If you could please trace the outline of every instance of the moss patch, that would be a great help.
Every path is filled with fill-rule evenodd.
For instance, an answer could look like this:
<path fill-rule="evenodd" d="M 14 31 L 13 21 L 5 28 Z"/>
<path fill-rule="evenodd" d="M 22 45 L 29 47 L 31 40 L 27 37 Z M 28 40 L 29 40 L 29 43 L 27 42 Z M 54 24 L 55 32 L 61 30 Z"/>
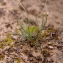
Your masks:
<path fill-rule="evenodd" d="M 11 46 L 11 43 L 14 42 L 14 41 L 11 36 L 11 34 L 7 34 L 7 37 L 1 42 L 0 43 L 0 48 L 4 48 L 6 46 Z"/>

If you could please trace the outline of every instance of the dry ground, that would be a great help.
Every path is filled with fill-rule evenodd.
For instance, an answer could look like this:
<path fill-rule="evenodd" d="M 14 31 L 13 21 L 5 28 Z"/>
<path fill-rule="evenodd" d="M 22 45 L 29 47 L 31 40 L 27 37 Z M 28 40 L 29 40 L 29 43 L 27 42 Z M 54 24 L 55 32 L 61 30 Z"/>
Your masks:
<path fill-rule="evenodd" d="M 17 20 L 15 18 L 16 14 L 21 20 L 22 22 L 26 17 L 27 14 L 26 14 L 20 6 L 18 0 L 0 0 L 0 39 L 4 38 L 6 33 L 13 32 L 14 32 L 17 27 L 17 29 L 19 29 L 18 26 L 16 27 L 17 23 Z M 48 0 L 46 11 L 49 13 L 47 25 L 49 24 L 54 25 L 55 28 L 63 28 L 63 0 Z M 41 16 L 45 1 L 46 0 L 22 0 L 21 2 L 28 12 L 30 14 L 28 15 L 29 19 L 30 19 L 35 21 L 36 19 L 36 15 L 38 15 L 38 21 L 39 25 L 41 22 L 41 18 L 42 20 Z M 16 11 L 17 13 L 12 12 L 15 10 L 18 10 Z"/>
<path fill-rule="evenodd" d="M 25 19 L 27 15 L 25 11 L 20 7 L 18 0 L 0 0 L 0 41 L 5 38 L 7 33 L 12 33 L 10 32 L 14 33 L 16 29 L 19 29 L 18 25 L 17 27 L 18 24 L 16 18 L 18 18 L 22 21 L 25 20 Z M 59 29 L 63 29 L 63 0 L 48 0 L 46 11 L 49 13 L 47 24 L 47 25 L 52 24 L 50 25 L 54 25 L 54 27 L 58 29 L 59 27 Z M 36 20 L 36 14 L 38 17 L 38 19 L 37 17 L 38 21 L 39 26 L 40 25 L 42 17 L 41 16 L 43 9 L 45 1 L 46 0 L 21 0 L 21 2 L 28 12 L 29 13 L 28 18 L 34 21 Z M 63 52 L 62 54 L 63 51 L 57 50 L 56 47 L 53 51 L 53 53 L 52 57 L 54 61 L 53 63 L 59 63 L 63 63 Z M 59 57 L 56 57 L 56 53 L 57 55 Z M 11 63 L 10 61 L 9 63 Z M 63 40 L 62 41 L 63 43 Z M 57 59 L 57 62 L 56 61 Z"/>

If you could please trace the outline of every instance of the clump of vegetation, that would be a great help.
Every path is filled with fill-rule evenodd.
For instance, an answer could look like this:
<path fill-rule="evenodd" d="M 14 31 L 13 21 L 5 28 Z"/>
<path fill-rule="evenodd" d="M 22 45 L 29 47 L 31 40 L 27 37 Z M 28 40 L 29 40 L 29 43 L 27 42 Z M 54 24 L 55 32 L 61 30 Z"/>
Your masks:
<path fill-rule="evenodd" d="M 47 57 L 50 57 L 50 52 L 46 49 L 42 49 L 43 58 L 42 62 L 45 63 L 47 62 Z"/>
<path fill-rule="evenodd" d="M 0 56 L 0 62 L 3 58 L 3 55 L 1 53 Z"/>
<path fill-rule="evenodd" d="M 50 52 L 46 49 L 42 49 L 42 52 L 45 57 L 46 57 L 50 56 Z"/>
<path fill-rule="evenodd" d="M 38 42 L 42 37 L 42 29 L 43 31 L 47 22 L 48 13 L 47 15 L 46 11 L 43 12 L 42 15 L 42 22 L 41 26 L 37 25 L 39 26 L 31 25 L 29 20 L 28 19 L 28 12 L 27 11 L 21 3 L 20 0 L 18 0 L 20 4 L 20 5 L 27 14 L 27 19 L 29 23 L 27 27 L 26 28 L 20 20 L 19 22 L 21 29 L 22 34 L 24 37 L 25 40 L 26 38 L 29 43 L 31 41 L 32 43 L 33 41 L 36 46 L 35 42 Z M 44 11 L 46 6 L 46 5 L 45 3 L 44 9 Z M 47 0 L 46 1 L 47 4 Z"/>
<path fill-rule="evenodd" d="M 20 30 L 16 29 L 15 32 L 15 34 L 19 34 Z"/>
<path fill-rule="evenodd" d="M 30 26 L 26 28 L 24 32 L 25 32 L 25 37 L 28 39 L 32 39 L 33 36 L 39 36 L 37 35 L 40 30 L 37 26 Z"/>
<path fill-rule="evenodd" d="M 16 62 L 19 63 L 21 62 L 20 58 L 14 58 L 14 61 L 18 61 Z"/>
<path fill-rule="evenodd" d="M 0 48 L 4 48 L 6 46 L 11 46 L 14 41 L 11 36 L 11 34 L 7 34 L 7 37 L 1 42 L 0 43 Z"/>

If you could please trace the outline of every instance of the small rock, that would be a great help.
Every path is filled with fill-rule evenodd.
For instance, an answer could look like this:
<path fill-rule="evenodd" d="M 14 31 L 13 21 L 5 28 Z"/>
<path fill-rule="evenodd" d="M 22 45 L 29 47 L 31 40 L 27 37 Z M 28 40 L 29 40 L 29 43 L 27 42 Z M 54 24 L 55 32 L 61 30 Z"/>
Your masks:
<path fill-rule="evenodd" d="M 54 49 L 54 47 L 52 46 L 48 46 L 49 49 Z"/>
<path fill-rule="evenodd" d="M 17 36 L 13 36 L 12 34 L 12 39 L 16 40 L 17 38 Z"/>
<path fill-rule="evenodd" d="M 52 45 L 54 43 L 48 42 L 48 45 Z"/>

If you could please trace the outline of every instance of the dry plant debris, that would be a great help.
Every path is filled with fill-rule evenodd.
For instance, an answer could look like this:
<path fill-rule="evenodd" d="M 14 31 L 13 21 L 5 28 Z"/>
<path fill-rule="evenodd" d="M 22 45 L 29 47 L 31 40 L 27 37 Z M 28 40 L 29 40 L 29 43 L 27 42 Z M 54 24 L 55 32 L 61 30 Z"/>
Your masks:
<path fill-rule="evenodd" d="M 39 21 L 40 20 L 43 19 L 41 17 L 42 8 L 43 10 L 44 6 L 43 4 L 47 1 L 43 0 L 32 0 L 26 1 L 28 0 L 23 0 L 21 1 L 24 6 L 27 10 L 26 10 L 29 14 L 28 13 L 29 21 L 30 21 L 29 23 L 27 17 L 25 17 L 27 13 L 24 11 L 22 7 L 18 4 L 17 0 L 0 0 L 0 21 L 1 19 L 0 24 L 0 63 L 63 63 L 63 30 L 59 31 L 59 29 L 56 29 L 52 26 L 44 27 L 45 21 L 42 26 L 45 28 L 41 28 L 43 29 L 41 31 L 40 29 L 35 21 L 34 17 L 37 16 Z M 48 22 L 52 21 L 51 22 L 52 24 L 54 23 L 53 20 L 54 21 L 58 24 L 54 25 L 56 24 L 53 25 L 56 26 L 56 28 L 59 24 L 61 25 L 59 26 L 63 28 L 63 20 L 62 22 L 63 18 L 62 19 L 63 15 L 63 11 L 61 10 L 63 10 L 62 6 L 63 8 L 63 4 L 62 0 L 55 1 L 51 0 L 47 2 L 48 6 L 50 12 L 49 12 L 51 15 L 49 17 L 50 20 Z M 25 26 L 23 27 L 25 27 L 29 24 L 31 24 L 31 26 L 26 28 L 25 31 L 26 35 L 25 39 L 26 38 L 25 40 L 20 33 L 22 30 L 22 28 L 19 28 L 19 25 L 17 21 L 18 19 L 23 21 Z M 31 34 L 31 38 L 33 39 L 29 40 L 30 39 L 29 37 L 30 35 L 27 34 L 29 34 L 28 32 L 29 30 L 32 35 Z M 36 37 L 37 35 L 38 32 L 38 37 Z M 37 31 L 36 33 L 36 29 L 38 29 Z M 33 3 L 34 5 L 34 6 L 32 5 Z M 46 14 L 45 14 L 46 16 L 48 15 Z M 42 23 L 40 21 L 38 22 Z"/>

